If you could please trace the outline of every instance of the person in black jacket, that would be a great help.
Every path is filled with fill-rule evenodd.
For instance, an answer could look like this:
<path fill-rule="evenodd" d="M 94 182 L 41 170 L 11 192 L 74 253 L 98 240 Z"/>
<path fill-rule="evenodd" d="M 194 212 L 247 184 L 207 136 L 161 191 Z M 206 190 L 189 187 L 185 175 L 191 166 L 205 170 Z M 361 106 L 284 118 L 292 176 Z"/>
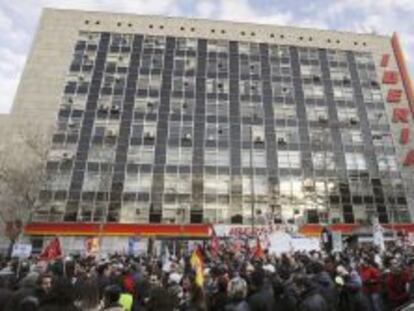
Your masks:
<path fill-rule="evenodd" d="M 356 274 L 356 272 L 351 272 L 351 274 L 345 277 L 345 285 L 342 289 L 339 298 L 339 302 L 338 311 L 372 311 L 371 305 L 367 297 L 363 294 L 362 289 L 362 284 L 360 280 Z"/>
<path fill-rule="evenodd" d="M 65 278 L 59 278 L 55 280 L 53 285 L 47 298 L 40 304 L 39 311 L 79 311 L 74 304 L 75 296 L 75 290 L 73 286 L 69 280 Z"/>
<path fill-rule="evenodd" d="M 300 297 L 298 307 L 298 311 L 327 311 L 331 310 L 323 297 L 319 292 L 317 285 L 314 284 L 308 276 L 300 276 L 295 278 L 294 282 Z"/>
<path fill-rule="evenodd" d="M 248 299 L 248 303 L 251 311 L 272 311 L 274 308 L 274 301 L 273 294 L 271 288 L 267 288 L 264 286 L 265 272 L 260 268 L 256 268 L 256 270 L 252 273 L 251 278 L 251 294 Z"/>
<path fill-rule="evenodd" d="M 36 273 L 29 273 L 20 283 L 19 289 L 13 293 L 11 297 L 10 297 L 4 310 L 9 311 L 18 311 L 20 308 L 20 303 L 28 297 L 32 297 L 38 299 L 37 292 L 38 294 L 38 278 L 40 276 Z"/>
<path fill-rule="evenodd" d="M 295 311 L 296 309 L 297 302 L 297 298 L 294 292 L 289 287 L 285 286 L 283 281 L 279 276 L 275 276 L 272 280 L 272 285 L 275 303 L 277 310 L 290 311 Z"/>

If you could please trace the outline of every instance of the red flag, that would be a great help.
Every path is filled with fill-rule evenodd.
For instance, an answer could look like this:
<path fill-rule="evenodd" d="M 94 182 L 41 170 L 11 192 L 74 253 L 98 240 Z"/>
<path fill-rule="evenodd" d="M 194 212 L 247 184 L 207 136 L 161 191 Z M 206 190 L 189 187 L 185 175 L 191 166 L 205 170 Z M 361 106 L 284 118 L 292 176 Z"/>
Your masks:
<path fill-rule="evenodd" d="M 253 257 L 262 258 L 264 256 L 264 252 L 261 246 L 261 244 L 259 238 L 257 238 L 256 244 L 256 248 L 254 253 L 253 256 Z"/>
<path fill-rule="evenodd" d="M 53 239 L 48 243 L 48 244 L 43 250 L 39 256 L 40 261 L 41 260 L 50 261 L 62 256 L 63 254 L 60 243 L 59 239 L 57 237 Z"/>

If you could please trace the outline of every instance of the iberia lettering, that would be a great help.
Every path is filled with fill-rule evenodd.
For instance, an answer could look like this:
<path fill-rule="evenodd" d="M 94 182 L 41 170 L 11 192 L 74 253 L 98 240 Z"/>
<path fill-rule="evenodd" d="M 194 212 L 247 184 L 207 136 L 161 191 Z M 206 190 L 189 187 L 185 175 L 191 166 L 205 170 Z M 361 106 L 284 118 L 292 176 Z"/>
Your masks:
<path fill-rule="evenodd" d="M 398 83 L 398 72 L 394 71 L 384 71 L 383 78 L 382 82 L 385 84 L 394 84 Z"/>
<path fill-rule="evenodd" d="M 402 123 L 408 123 L 408 118 L 410 111 L 406 108 L 394 108 L 393 112 L 393 116 L 392 121 L 395 123 L 401 122 Z"/>

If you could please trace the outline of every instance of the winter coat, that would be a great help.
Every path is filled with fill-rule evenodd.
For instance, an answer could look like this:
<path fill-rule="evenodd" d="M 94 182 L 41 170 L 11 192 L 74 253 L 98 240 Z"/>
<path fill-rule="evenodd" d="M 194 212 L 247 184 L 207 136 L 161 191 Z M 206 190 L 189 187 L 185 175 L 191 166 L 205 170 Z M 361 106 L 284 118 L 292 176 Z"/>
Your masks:
<path fill-rule="evenodd" d="M 367 297 L 363 293 L 360 289 L 354 288 L 345 287 L 341 292 L 339 298 L 339 302 L 338 311 L 368 311 L 372 310 L 371 305 Z"/>
<path fill-rule="evenodd" d="M 36 297 L 37 299 L 37 292 L 35 288 L 31 286 L 25 286 L 14 292 L 8 300 L 7 304 L 4 310 L 7 311 L 18 311 L 19 309 L 19 303 L 28 297 Z"/>
<path fill-rule="evenodd" d="M 10 299 L 13 294 L 13 293 L 11 290 L 3 288 L 0 288 L 0 311 L 1 311 L 5 310 L 6 305 Z"/>
<path fill-rule="evenodd" d="M 296 310 L 297 300 L 295 296 L 291 293 L 285 290 L 282 294 L 274 296 L 274 301 L 275 305 L 277 308 L 277 310 L 290 311 L 294 311 Z"/>
<path fill-rule="evenodd" d="M 222 291 L 218 291 L 212 295 L 210 300 L 209 302 L 211 311 L 212 310 L 222 311 L 226 308 L 225 307 L 227 301 L 227 297 L 226 292 Z"/>
<path fill-rule="evenodd" d="M 57 302 L 47 302 L 43 304 L 42 304 L 38 310 L 39 311 L 81 311 L 73 304 L 61 304 Z"/>
<path fill-rule="evenodd" d="M 300 300 L 298 310 L 301 311 L 329 311 L 330 309 L 327 303 L 323 297 L 319 293 L 317 288 L 316 287 L 312 287 L 302 294 Z"/>
<path fill-rule="evenodd" d="M 274 307 L 274 301 L 273 292 L 270 290 L 263 287 L 262 288 L 251 295 L 248 299 L 248 303 L 251 311 L 272 311 Z"/>
<path fill-rule="evenodd" d="M 381 275 L 379 270 L 373 267 L 365 266 L 358 271 L 363 283 L 363 289 L 365 294 L 380 293 L 381 287 Z"/>
<path fill-rule="evenodd" d="M 338 300 L 338 293 L 334 284 L 333 281 L 330 276 L 326 271 L 322 271 L 314 276 L 313 279 L 319 290 L 319 292 L 325 300 L 329 307 L 332 309 L 336 307 Z"/>
<path fill-rule="evenodd" d="M 124 311 L 124 309 L 120 304 L 116 303 L 114 304 L 112 304 L 103 308 L 102 311 Z"/>
<path fill-rule="evenodd" d="M 410 276 L 408 272 L 403 271 L 399 274 L 395 274 L 391 273 L 386 276 L 385 282 L 387 297 L 390 304 L 393 308 L 400 306 L 409 301 L 409 293 L 406 288 L 406 286 L 410 281 Z"/>
<path fill-rule="evenodd" d="M 226 304 L 224 310 L 227 311 L 250 311 L 250 309 L 248 303 L 244 300 L 239 300 L 237 301 L 232 301 Z"/>

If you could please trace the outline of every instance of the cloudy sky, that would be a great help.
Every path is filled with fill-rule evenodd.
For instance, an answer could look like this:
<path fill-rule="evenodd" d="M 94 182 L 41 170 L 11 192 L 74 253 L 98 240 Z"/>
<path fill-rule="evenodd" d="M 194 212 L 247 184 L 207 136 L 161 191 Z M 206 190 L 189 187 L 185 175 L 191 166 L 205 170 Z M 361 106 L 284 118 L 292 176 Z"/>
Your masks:
<path fill-rule="evenodd" d="M 6 0 L 0 2 L 0 113 L 7 113 L 11 106 L 18 83 L 42 8 L 49 7 L 126 12 L 141 14 L 155 14 L 175 16 L 196 17 L 255 22 L 282 25 L 293 25 L 326 29 L 358 31 L 359 32 L 370 32 L 374 31 L 381 34 L 391 34 L 396 30 L 400 35 L 408 62 L 414 74 L 414 0 L 289 0 L 141 0 Z"/>

